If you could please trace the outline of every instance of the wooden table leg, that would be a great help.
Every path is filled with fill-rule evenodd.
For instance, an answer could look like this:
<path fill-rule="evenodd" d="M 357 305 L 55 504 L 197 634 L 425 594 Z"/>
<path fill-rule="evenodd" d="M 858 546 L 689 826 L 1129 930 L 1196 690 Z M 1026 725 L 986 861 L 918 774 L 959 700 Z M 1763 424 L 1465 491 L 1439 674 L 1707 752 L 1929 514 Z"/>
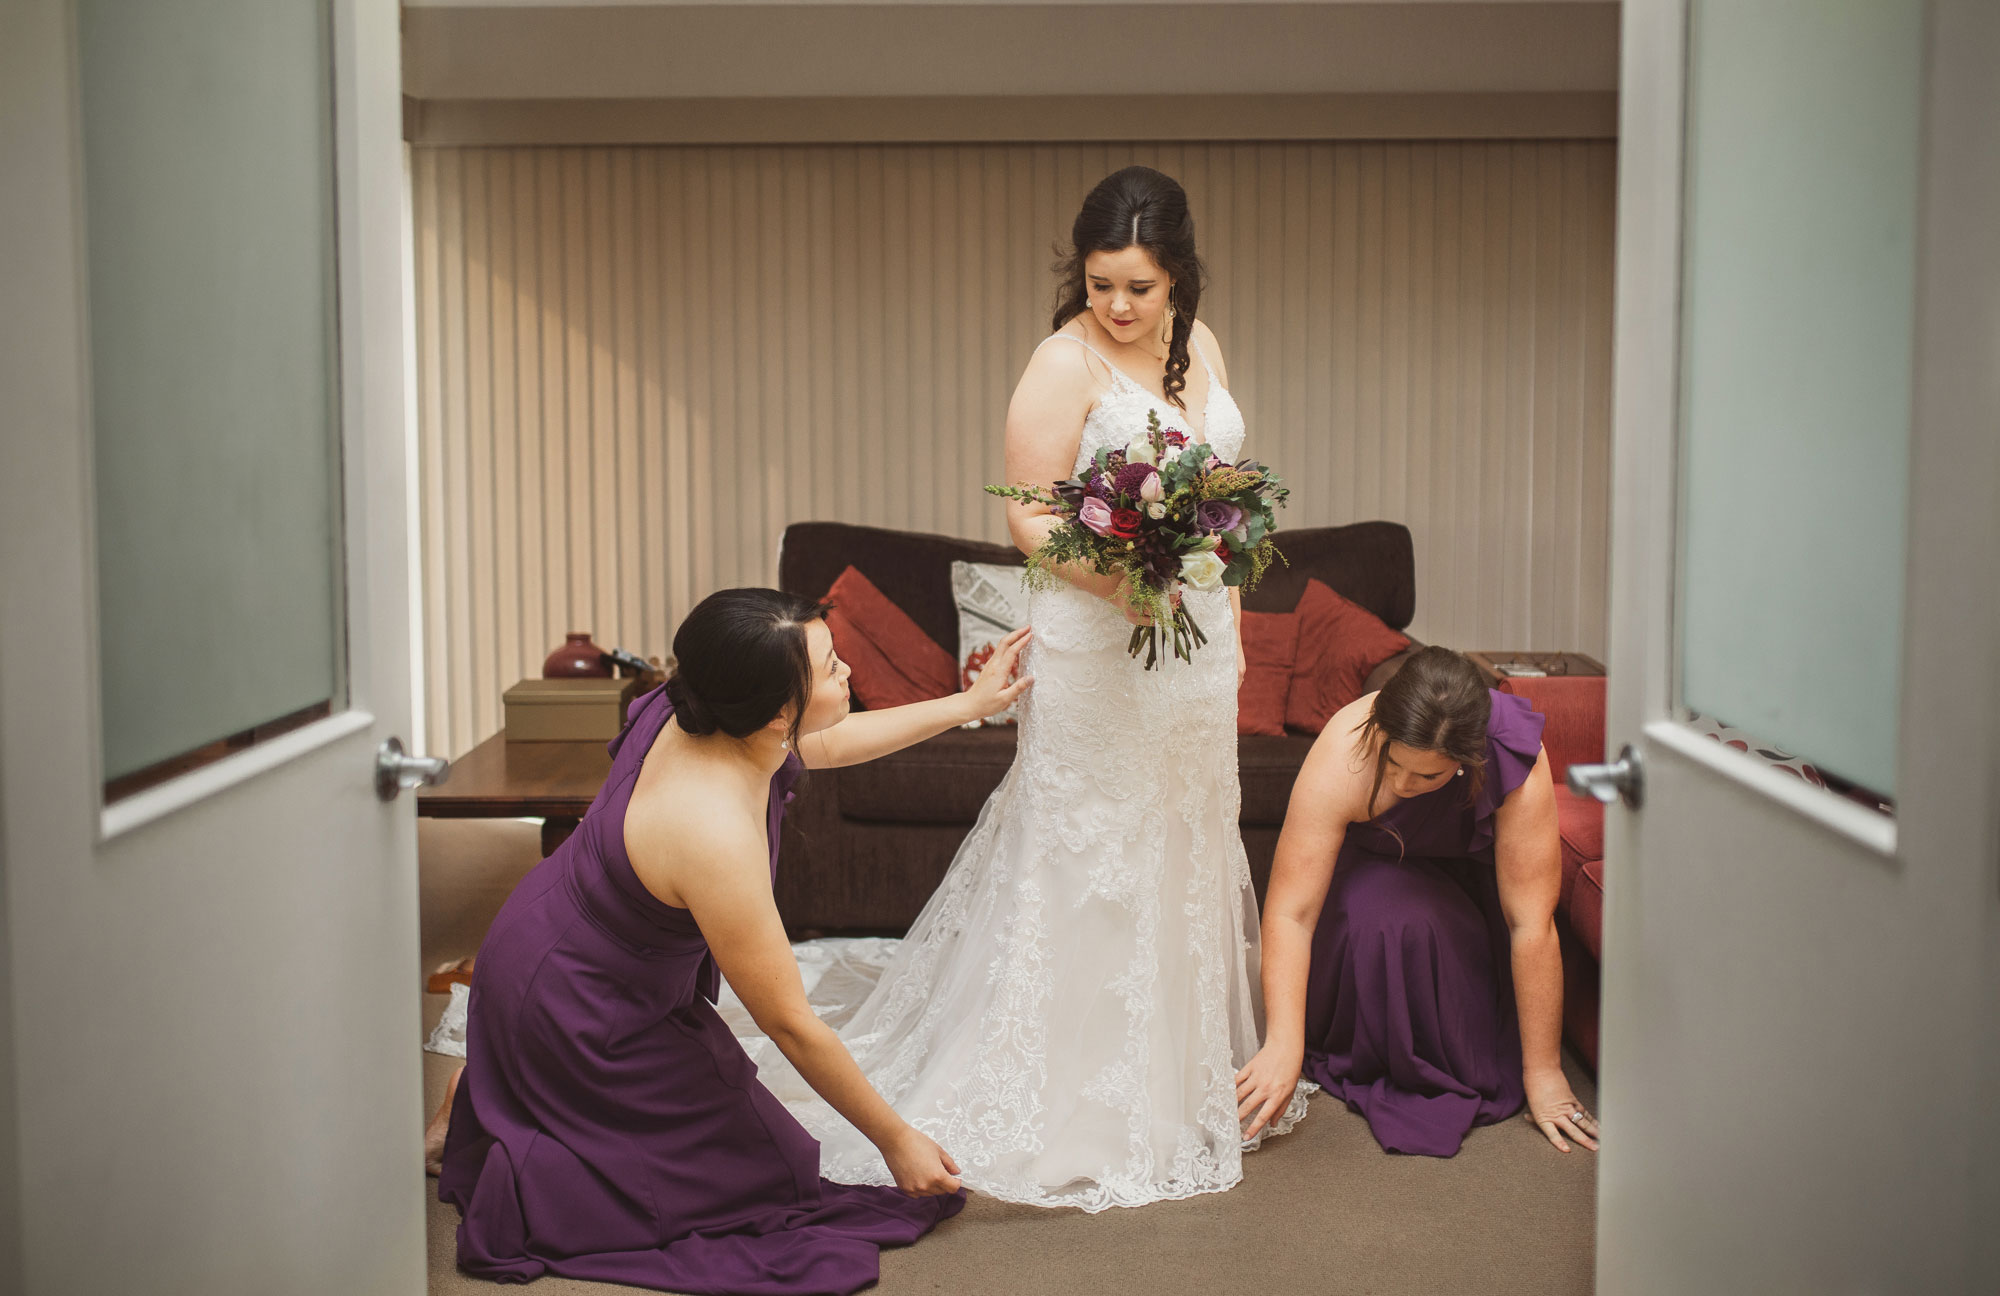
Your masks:
<path fill-rule="evenodd" d="M 541 831 L 541 850 L 545 859 L 564 843 L 578 827 L 580 820 L 576 818 L 551 816 L 544 819 Z"/>

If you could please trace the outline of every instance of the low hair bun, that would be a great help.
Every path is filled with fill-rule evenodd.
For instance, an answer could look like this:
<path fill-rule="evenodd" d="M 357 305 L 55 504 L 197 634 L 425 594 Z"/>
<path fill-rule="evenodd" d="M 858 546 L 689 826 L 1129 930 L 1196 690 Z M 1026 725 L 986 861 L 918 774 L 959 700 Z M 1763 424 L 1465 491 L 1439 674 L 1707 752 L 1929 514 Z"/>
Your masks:
<path fill-rule="evenodd" d="M 703 736 L 716 732 L 718 725 L 705 706 L 680 675 L 676 674 L 667 680 L 664 687 L 667 698 L 672 706 L 675 717 L 683 731 L 694 736 Z"/>
<path fill-rule="evenodd" d="M 720 733 L 736 739 L 748 738 L 790 710 L 788 739 L 794 748 L 815 686 L 806 627 L 823 616 L 826 608 L 813 600 L 771 589 L 743 588 L 716 591 L 696 605 L 677 628 L 672 647 L 678 667 L 665 688 L 685 733 L 698 736 Z"/>

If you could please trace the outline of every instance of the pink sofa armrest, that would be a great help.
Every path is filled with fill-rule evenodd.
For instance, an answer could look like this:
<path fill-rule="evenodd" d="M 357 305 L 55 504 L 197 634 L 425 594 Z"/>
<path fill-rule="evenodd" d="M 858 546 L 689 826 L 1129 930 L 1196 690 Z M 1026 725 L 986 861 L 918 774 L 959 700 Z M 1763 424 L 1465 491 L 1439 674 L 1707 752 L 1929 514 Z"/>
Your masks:
<path fill-rule="evenodd" d="M 1595 763 L 1604 760 L 1605 720 L 1605 679 L 1601 676 L 1553 676 L 1545 677 L 1501 677 L 1499 691 L 1523 697 L 1547 719 L 1542 741 L 1551 763 L 1551 775 L 1560 787 L 1571 763 Z"/>

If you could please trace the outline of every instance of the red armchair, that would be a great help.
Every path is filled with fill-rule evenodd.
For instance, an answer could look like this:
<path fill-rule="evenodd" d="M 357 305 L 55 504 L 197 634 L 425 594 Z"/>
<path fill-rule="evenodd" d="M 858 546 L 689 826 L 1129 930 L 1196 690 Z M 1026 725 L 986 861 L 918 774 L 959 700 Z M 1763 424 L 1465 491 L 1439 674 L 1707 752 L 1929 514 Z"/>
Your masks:
<path fill-rule="evenodd" d="M 1558 804 L 1563 880 L 1556 918 L 1564 965 L 1564 1035 L 1594 1070 L 1597 1064 L 1599 1032 L 1599 971 L 1602 955 L 1603 887 L 1603 805 L 1568 790 L 1564 778 L 1571 763 L 1595 763 L 1604 759 L 1605 678 L 1599 676 L 1554 676 L 1538 678 L 1502 677 L 1498 690 L 1521 696 L 1547 718 L 1542 742 L 1550 760 Z"/>

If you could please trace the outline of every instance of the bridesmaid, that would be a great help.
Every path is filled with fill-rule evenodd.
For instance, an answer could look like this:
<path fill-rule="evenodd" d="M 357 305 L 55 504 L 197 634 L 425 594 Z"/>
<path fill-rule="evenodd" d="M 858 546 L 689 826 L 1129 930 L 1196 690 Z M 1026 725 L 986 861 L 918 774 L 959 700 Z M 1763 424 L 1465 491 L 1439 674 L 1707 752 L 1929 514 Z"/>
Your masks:
<path fill-rule="evenodd" d="M 574 836 L 521 882 L 497 917 L 475 961 L 466 1063 L 450 1105 L 439 1192 L 462 1212 L 457 1259 L 467 1271 L 500 1281 L 525 1282 L 546 1273 L 695 1293 L 850 1293 L 877 1280 L 879 1246 L 910 1243 L 963 1206 L 957 1166 L 946 1151 L 900 1118 L 867 1083 L 835 1034 L 811 1012 L 771 894 L 780 818 L 803 768 L 863 762 L 1010 705 L 1030 684 L 1011 677 L 1027 634 L 1012 635 L 967 694 L 848 717 L 848 670 L 835 654 L 821 605 L 766 589 L 714 593 L 690 613 L 673 640 L 679 673 L 633 705 L 607 780 Z M 820 1179 L 818 1146 L 757 1079 L 756 1069 L 713 1008 L 719 968 L 764 1031 L 818 1092 L 880 1149 L 898 1187 L 847 1186 Z"/>
<path fill-rule="evenodd" d="M 1558 1149 L 1596 1148 L 1597 1123 L 1576 1099 L 1559 1063 L 1562 973 L 1553 915 L 1561 883 L 1557 816 L 1548 762 L 1539 742 L 1544 720 L 1520 698 L 1489 691 L 1472 663 L 1445 648 L 1429 647 L 1414 655 L 1381 691 L 1348 705 L 1325 727 L 1297 778 L 1277 851 L 1262 922 L 1267 1041 L 1236 1077 L 1241 1116 L 1255 1115 L 1250 1137 L 1283 1109 L 1301 1072 L 1364 1116 L 1385 1151 L 1451 1157 L 1473 1126 L 1499 1122 L 1527 1106 L 1533 1121 Z"/>

